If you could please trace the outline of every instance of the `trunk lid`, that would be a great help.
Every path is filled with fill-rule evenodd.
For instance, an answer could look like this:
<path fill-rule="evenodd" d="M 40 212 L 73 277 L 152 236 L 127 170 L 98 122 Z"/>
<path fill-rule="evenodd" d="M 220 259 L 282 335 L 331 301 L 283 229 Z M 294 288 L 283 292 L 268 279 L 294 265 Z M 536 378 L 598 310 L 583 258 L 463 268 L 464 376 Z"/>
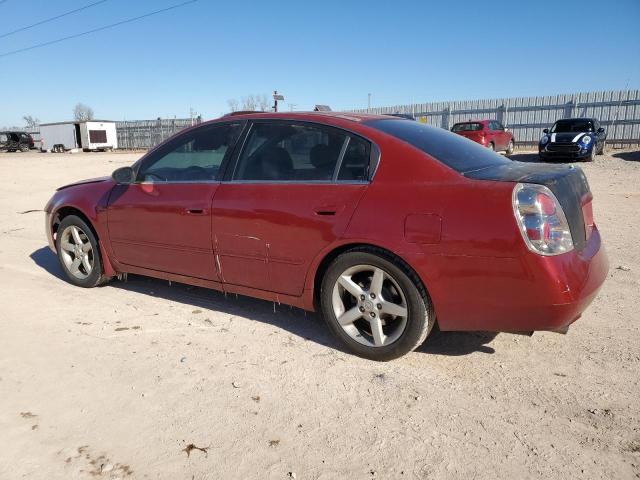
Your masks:
<path fill-rule="evenodd" d="M 459 132 L 454 132 L 457 134 L 467 138 L 476 142 L 479 142 L 484 135 L 484 131 L 457 131 Z"/>
<path fill-rule="evenodd" d="M 569 225 L 575 249 L 580 252 L 585 245 L 593 225 L 591 205 L 592 195 L 584 172 L 578 167 L 571 165 L 552 165 L 518 162 L 501 164 L 463 173 L 466 178 L 481 180 L 530 183 L 544 185 L 553 192 L 563 209 Z"/>

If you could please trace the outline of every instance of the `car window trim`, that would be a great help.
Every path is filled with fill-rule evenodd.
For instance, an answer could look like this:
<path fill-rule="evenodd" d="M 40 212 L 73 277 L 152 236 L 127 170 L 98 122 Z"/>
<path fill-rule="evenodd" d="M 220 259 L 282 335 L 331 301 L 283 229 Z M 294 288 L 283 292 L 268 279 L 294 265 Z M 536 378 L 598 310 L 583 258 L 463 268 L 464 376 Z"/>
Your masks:
<path fill-rule="evenodd" d="M 338 159 L 336 163 L 332 177 L 332 182 L 337 182 L 339 173 L 342 166 L 343 160 L 351 140 L 351 135 L 346 135 L 345 139 L 341 148 Z"/>
<path fill-rule="evenodd" d="M 237 141 L 238 151 L 234 153 L 232 167 L 227 167 L 227 170 L 222 178 L 221 182 L 235 184 L 292 184 L 296 185 L 313 184 L 368 184 L 372 182 L 378 167 L 380 160 L 380 150 L 378 146 L 374 141 L 359 133 L 345 128 L 309 120 L 294 120 L 275 118 L 250 119 L 241 143 Z M 351 137 L 358 137 L 370 144 L 370 154 L 369 163 L 366 174 L 367 179 L 361 180 L 341 180 L 337 179 L 325 180 L 238 180 L 234 179 L 238 164 L 254 125 L 259 123 L 284 123 L 300 125 L 311 125 L 318 128 L 328 130 L 337 130 L 348 138 L 350 143 Z M 337 161 L 341 163 L 343 157 L 346 152 L 346 147 Z M 334 179 L 336 174 L 340 170 L 334 170 Z"/>

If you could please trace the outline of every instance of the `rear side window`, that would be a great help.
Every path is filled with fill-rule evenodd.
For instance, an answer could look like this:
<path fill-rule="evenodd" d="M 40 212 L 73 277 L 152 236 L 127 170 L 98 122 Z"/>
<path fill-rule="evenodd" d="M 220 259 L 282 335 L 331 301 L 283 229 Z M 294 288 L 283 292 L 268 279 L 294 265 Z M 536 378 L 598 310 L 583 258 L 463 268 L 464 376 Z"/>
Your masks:
<path fill-rule="evenodd" d="M 398 120 L 377 119 L 365 122 L 365 124 L 397 138 L 426 153 L 442 163 L 459 172 L 463 173 L 496 165 L 511 163 L 511 161 L 470 140 L 441 128 L 433 127 L 417 122 Z"/>
<path fill-rule="evenodd" d="M 338 175 L 338 180 L 349 181 L 366 181 L 369 176 L 369 168 L 370 162 L 371 146 L 369 142 L 357 137 L 350 137 L 349 143 L 344 155 Z"/>
<path fill-rule="evenodd" d="M 347 141 L 347 135 L 332 129 L 326 129 L 311 125 L 303 125 L 284 122 L 262 123 L 258 122 L 253 125 L 235 171 L 234 180 L 272 181 L 328 181 L 332 180 L 342 151 Z"/>
<path fill-rule="evenodd" d="M 458 123 L 453 126 L 452 129 L 453 132 L 475 131 L 479 131 L 483 129 L 483 128 L 482 124 L 478 123 Z"/>

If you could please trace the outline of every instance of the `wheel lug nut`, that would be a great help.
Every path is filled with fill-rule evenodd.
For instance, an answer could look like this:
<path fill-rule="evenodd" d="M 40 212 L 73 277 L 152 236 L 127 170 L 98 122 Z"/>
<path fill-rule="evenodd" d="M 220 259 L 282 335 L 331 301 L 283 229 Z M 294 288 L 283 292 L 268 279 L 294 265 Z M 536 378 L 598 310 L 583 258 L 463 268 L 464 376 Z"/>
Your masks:
<path fill-rule="evenodd" d="M 364 301 L 365 299 L 365 295 L 363 294 L 364 295 L 360 295 L 360 300 Z"/>
<path fill-rule="evenodd" d="M 381 310 L 382 308 L 382 306 L 379 302 L 376 306 L 378 310 Z"/>
<path fill-rule="evenodd" d="M 360 312 L 364 312 L 365 310 L 366 309 L 362 306 L 359 307 Z"/>
<path fill-rule="evenodd" d="M 376 316 L 375 312 L 371 312 L 370 315 L 372 318 L 375 318 Z"/>

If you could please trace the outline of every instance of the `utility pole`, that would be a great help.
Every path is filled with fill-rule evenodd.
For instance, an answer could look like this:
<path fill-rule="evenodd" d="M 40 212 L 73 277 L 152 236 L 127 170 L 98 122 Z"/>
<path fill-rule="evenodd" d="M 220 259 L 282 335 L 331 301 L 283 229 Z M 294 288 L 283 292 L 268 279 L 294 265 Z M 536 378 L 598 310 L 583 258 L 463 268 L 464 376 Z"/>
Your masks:
<path fill-rule="evenodd" d="M 371 105 L 371 95 L 373 94 L 369 93 L 368 94 L 368 102 L 367 113 L 370 113 Z"/>
<path fill-rule="evenodd" d="M 274 103 L 273 108 L 274 112 L 278 112 L 278 101 L 284 101 L 284 96 L 280 94 L 278 94 L 277 90 L 274 90 L 273 95 Z"/>

